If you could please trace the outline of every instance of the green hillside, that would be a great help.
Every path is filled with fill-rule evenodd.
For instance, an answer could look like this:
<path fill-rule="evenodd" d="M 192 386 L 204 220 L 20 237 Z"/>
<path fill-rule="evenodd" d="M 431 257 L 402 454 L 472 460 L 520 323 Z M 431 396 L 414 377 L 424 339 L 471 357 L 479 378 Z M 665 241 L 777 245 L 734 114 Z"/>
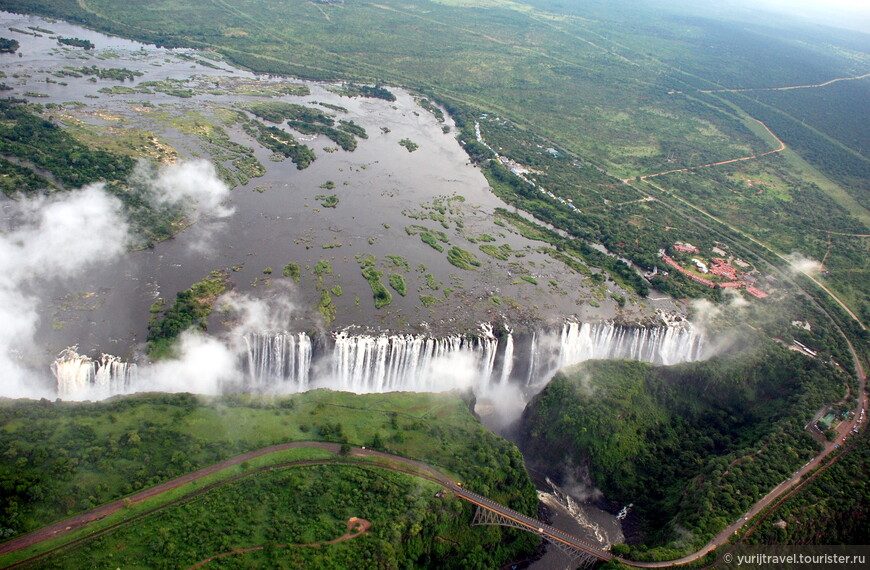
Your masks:
<path fill-rule="evenodd" d="M 633 504 L 647 524 L 646 544 L 635 548 L 631 555 L 667 559 L 699 547 L 816 453 L 818 445 L 803 427 L 824 403 L 841 399 L 846 378 L 836 367 L 800 357 L 774 343 L 760 343 L 757 347 L 695 363 L 661 367 L 633 361 L 591 361 L 561 372 L 529 405 L 522 420 L 523 445 L 539 451 L 546 466 L 554 469 L 563 463 L 588 467 L 594 483 L 611 499 Z M 658 547 L 653 553 L 643 554 L 651 547 Z"/>
<path fill-rule="evenodd" d="M 410 393 L 358 395 L 320 390 L 281 398 L 226 397 L 200 398 L 186 394 L 142 395 L 94 403 L 7 401 L 0 403 L 0 486 L 3 490 L 3 538 L 10 538 L 236 455 L 278 443 L 297 441 L 329 441 L 379 449 L 426 462 L 480 493 L 534 516 L 537 499 L 517 448 L 483 428 L 469 410 L 469 403 L 455 396 Z M 192 500 L 145 517 L 48 560 L 60 567 L 80 567 L 109 550 L 121 565 L 148 551 L 147 566 L 186 566 L 233 548 L 270 545 L 269 551 L 251 556 L 270 556 L 274 545 L 332 540 L 342 535 L 348 517 L 356 516 L 374 523 L 369 534 L 338 546 L 342 558 L 377 559 L 386 567 L 492 567 L 528 553 L 538 541 L 530 535 L 497 527 L 471 528 L 472 506 L 455 498 L 435 499 L 438 486 L 412 476 L 383 470 L 366 463 L 268 470 L 215 489 Z M 297 554 L 316 567 L 331 567 L 321 554 L 309 559 L 304 547 Z M 329 454 L 308 452 L 279 460 L 324 459 Z M 262 464 L 251 461 L 230 475 L 243 474 Z M 15 558 L 0 558 L 0 566 Z M 400 537 L 407 547 L 396 548 Z"/>

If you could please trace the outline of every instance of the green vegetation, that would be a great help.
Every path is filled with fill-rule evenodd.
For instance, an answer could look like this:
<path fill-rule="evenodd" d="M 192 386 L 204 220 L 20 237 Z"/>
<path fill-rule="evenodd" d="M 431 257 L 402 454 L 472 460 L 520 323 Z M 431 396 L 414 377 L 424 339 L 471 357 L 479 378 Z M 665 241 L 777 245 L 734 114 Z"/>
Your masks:
<path fill-rule="evenodd" d="M 41 169 L 51 172 L 63 186 L 76 187 L 100 181 L 122 182 L 132 171 L 135 162 L 129 157 L 115 155 L 104 151 L 93 151 L 79 143 L 62 129 L 37 115 L 39 108 L 13 100 L 0 100 L 0 153 L 26 161 Z M 124 199 L 119 191 L 119 197 Z"/>
<path fill-rule="evenodd" d="M 94 65 L 89 67 L 67 67 L 65 69 L 74 73 L 86 76 L 93 76 L 102 79 L 108 79 L 120 81 L 130 80 L 145 75 L 141 72 L 124 68 L 101 68 Z"/>
<path fill-rule="evenodd" d="M 80 47 L 86 50 L 91 50 L 95 48 L 95 45 L 91 41 L 77 38 L 58 38 L 58 42 L 61 44 L 70 46 L 75 47 Z"/>
<path fill-rule="evenodd" d="M 339 198 L 335 194 L 331 195 L 316 195 L 314 198 L 321 201 L 321 206 L 327 208 L 335 208 L 339 202 Z"/>
<path fill-rule="evenodd" d="M 145 246 L 168 238 L 178 231 L 183 214 L 181 206 L 156 203 L 152 198 L 150 188 L 129 178 L 135 164 L 131 157 L 103 150 L 93 150 L 73 137 L 68 132 L 38 115 L 40 108 L 35 105 L 24 104 L 19 100 L 0 100 L 0 154 L 6 157 L 13 157 L 20 163 L 16 164 L 5 159 L 0 160 L 0 187 L 10 196 L 17 192 L 33 193 L 45 189 L 50 191 L 72 189 L 92 183 L 106 182 L 105 190 L 120 200 L 128 217 L 132 221 L 137 246 Z M 51 179 L 42 176 L 43 171 L 51 173 Z"/>
<path fill-rule="evenodd" d="M 408 152 L 413 152 L 419 148 L 418 144 L 407 138 L 405 138 L 400 140 L 398 144 L 402 146 L 408 150 Z"/>
<path fill-rule="evenodd" d="M 867 321 L 870 317 L 867 241 L 867 128 L 854 118 L 867 116 L 868 81 L 844 81 L 818 89 L 711 94 L 710 90 L 816 84 L 862 73 L 866 39 L 851 33 L 831 34 L 789 23 L 713 18 L 701 7 L 692 15 L 637 2 L 469 2 L 454 0 L 418 3 L 383 0 L 376 3 L 314 4 L 298 0 L 249 3 L 234 11 L 220 3 L 191 0 L 170 10 L 155 9 L 146 1 L 81 3 L 70 0 L 10 0 L 6 9 L 47 13 L 162 45 L 208 47 L 253 71 L 373 84 L 381 81 L 409 88 L 448 110 L 455 121 L 457 137 L 498 196 L 525 215 L 504 212 L 495 222 L 549 243 L 546 253 L 586 276 L 604 293 L 606 278 L 645 297 L 648 285 L 622 257 L 644 270 L 667 269 L 656 254 L 677 240 L 690 241 L 706 251 L 721 242 L 777 281 L 775 300 L 783 315 L 754 317 L 753 324 L 779 339 L 790 332 L 786 312 L 797 319 L 811 313 L 790 281 L 797 281 L 862 348 L 868 337 L 827 297 L 803 277 L 785 279 L 773 265 L 783 265 L 766 246 L 784 255 L 794 251 L 825 261 L 828 272 L 819 278 Z M 690 282 L 674 273 L 651 280 L 656 289 L 675 296 L 722 298 L 721 293 Z M 820 332 L 815 323 L 810 338 L 847 370 L 851 363 L 830 332 Z M 784 152 L 708 168 L 694 166 L 746 157 L 776 149 L 779 145 L 754 119 L 761 119 L 791 148 Z M 522 177 L 510 172 L 476 136 L 476 122 L 486 144 L 528 169 Z M 687 543 L 721 522 L 712 516 L 711 521 L 666 527 L 666 533 L 688 527 Z M 360 95 L 373 88 L 345 84 L 341 94 Z M 761 462 L 747 460 L 721 472 L 754 468 Z M 690 171 L 640 180 L 643 175 L 686 168 Z M 193 93 L 181 84 L 162 87 L 180 96 Z M 529 216 L 564 231 L 569 237 L 528 221 Z M 427 212 L 427 218 L 448 225 L 444 212 Z M 302 127 L 313 133 L 332 126 L 316 122 Z M 788 394 L 793 381 L 775 376 Z M 591 244 L 601 244 L 617 256 L 605 254 Z M 747 449 L 760 440 L 744 436 Z M 701 452 L 686 460 L 704 462 Z M 429 231 L 431 245 L 442 247 Z M 807 411 L 794 405 L 794 416 Z"/>
<path fill-rule="evenodd" d="M 410 270 L 410 266 L 408 262 L 403 256 L 397 255 L 386 255 L 386 257 L 394 267 L 402 268 L 406 271 Z"/>
<path fill-rule="evenodd" d="M 508 260 L 512 251 L 509 244 L 504 244 L 498 247 L 490 244 L 486 244 L 479 246 L 479 249 L 486 254 L 497 259 L 504 260 Z"/>
<path fill-rule="evenodd" d="M 301 274 L 299 264 L 295 263 L 289 263 L 283 267 L 282 273 L 284 277 L 292 278 L 296 283 L 299 283 Z"/>
<path fill-rule="evenodd" d="M 848 453 L 770 515 L 753 534 L 746 539 L 747 543 L 755 545 L 768 544 L 812 544 L 818 542 L 818 536 L 824 536 L 826 542 L 841 544 L 862 544 L 867 526 L 870 501 L 866 476 L 870 470 L 870 445 L 866 432 L 862 432 L 853 448 Z"/>
<path fill-rule="evenodd" d="M 264 125 L 258 121 L 249 121 L 243 124 L 244 130 L 264 147 L 276 153 L 279 158 L 290 158 L 300 171 L 315 161 L 316 156 L 310 147 L 297 142 L 293 135 L 277 127 Z"/>
<path fill-rule="evenodd" d="M 343 130 L 356 136 L 363 139 L 367 139 L 368 136 L 364 128 L 352 121 L 339 120 L 339 129 Z"/>
<path fill-rule="evenodd" d="M 349 112 L 347 108 L 341 106 L 328 103 L 324 102 L 312 101 L 310 103 L 319 105 L 325 108 L 338 112 L 345 113 Z"/>
<path fill-rule="evenodd" d="M 332 298 L 329 291 L 324 289 L 325 290 L 321 290 L 321 297 L 318 306 L 318 310 L 324 318 L 325 324 L 328 326 L 335 318 L 337 309 L 333 302 Z"/>
<path fill-rule="evenodd" d="M 381 281 L 383 273 L 375 268 L 375 264 L 376 260 L 373 255 L 364 259 L 360 262 L 363 277 L 367 280 L 372 290 L 374 300 L 375 308 L 379 309 L 392 303 L 392 296 Z"/>
<path fill-rule="evenodd" d="M 204 496 L 114 532 L 110 538 L 97 541 L 64 556 L 53 557 L 45 567 L 69 568 L 87 560 L 111 558 L 114 564 L 187 567 L 211 555 L 256 543 L 262 550 L 237 554 L 221 560 L 224 564 L 263 565 L 275 568 L 305 567 L 314 568 L 390 565 L 420 567 L 428 558 L 440 531 L 452 531 L 456 524 L 448 519 L 459 515 L 461 505 L 434 498 L 438 485 L 419 481 L 412 476 L 369 467 L 348 465 L 328 466 L 324 465 L 267 471 L 218 488 Z M 280 546 L 286 544 L 307 544 L 335 539 L 345 534 L 348 519 L 355 515 L 374 524 L 371 532 L 347 543 L 314 548 Z M 416 547 L 393 549 L 393 537 L 398 535 L 412 539 Z M 157 549 L 153 545 L 154 536 L 166 537 Z M 244 505 L 252 502 L 260 506 L 257 510 L 246 509 Z M 299 505 L 296 509 L 288 510 L 286 505 Z M 416 495 L 416 502 L 407 500 Z"/>
<path fill-rule="evenodd" d="M 193 327 L 206 330 L 207 318 L 211 313 L 214 301 L 227 289 L 227 275 L 214 271 L 211 276 L 206 278 L 187 289 L 178 293 L 173 304 L 161 312 L 163 316 L 157 316 L 152 310 L 152 320 L 148 327 L 147 348 L 149 357 L 157 359 L 173 356 L 173 345 L 178 336 L 183 332 Z"/>
<path fill-rule="evenodd" d="M 468 409 L 468 403 L 452 396 L 425 394 L 357 395 L 320 390 L 281 398 L 236 396 L 208 399 L 185 394 L 142 395 L 95 403 L 8 401 L 0 402 L 0 447 L 6 451 L 0 459 L 0 478 L 8 500 L 4 504 L 3 535 L 9 538 L 241 453 L 277 443 L 312 440 L 346 442 L 357 446 L 378 443 L 381 449 L 424 461 L 464 482 L 466 486 L 526 513 L 534 515 L 536 499 L 517 448 L 484 429 Z M 269 545 L 334 539 L 344 533 L 347 517 L 356 516 L 383 523 L 364 537 L 312 552 L 276 548 L 275 555 L 318 565 L 322 556 L 372 556 L 373 552 L 407 562 L 415 567 L 492 567 L 533 547 L 535 539 L 530 535 L 493 527 L 492 532 L 476 532 L 469 526 L 474 507 L 454 499 L 434 500 L 434 487 L 406 475 L 383 471 L 365 462 L 349 465 L 267 470 L 211 490 L 104 535 L 39 561 L 49 567 L 69 567 L 109 551 L 119 565 L 129 558 L 147 566 L 188 566 L 204 558 L 239 547 L 267 545 L 263 555 L 270 556 Z M 331 457 L 315 450 L 292 450 L 268 462 L 265 457 L 229 471 L 223 478 L 280 461 Z M 142 510 L 133 504 L 119 513 L 123 519 Z M 394 532 L 404 536 L 402 549 L 386 548 L 395 544 Z M 205 484 L 191 484 L 186 492 L 199 491 Z M 16 559 L 14 555 L 0 559 L 4 567 Z M 236 562 L 248 566 L 246 554 Z"/>
<path fill-rule="evenodd" d="M 398 293 L 402 296 L 406 296 L 407 290 L 405 279 L 403 275 L 399 274 L 389 274 L 388 279 L 391 288 L 392 288 Z"/>
<path fill-rule="evenodd" d="M 20 45 L 18 41 L 13 39 L 4 38 L 0 37 L 0 53 L 14 53 L 18 49 Z"/>
<path fill-rule="evenodd" d="M 265 120 L 274 123 L 281 123 L 287 120 L 300 121 L 306 123 L 320 123 L 327 126 L 331 126 L 335 123 L 331 116 L 322 112 L 322 111 L 301 105 L 278 101 L 266 101 L 264 102 L 256 102 L 240 105 L 240 107 Z"/>
<path fill-rule="evenodd" d="M 356 138 L 348 132 L 323 125 L 298 121 L 288 121 L 288 125 L 293 129 L 301 133 L 311 135 L 322 134 L 326 136 L 341 147 L 344 151 L 351 151 L 355 150 L 357 143 Z"/>
<path fill-rule="evenodd" d="M 362 97 L 383 99 L 387 101 L 394 101 L 397 99 L 394 94 L 384 87 L 379 85 L 371 86 L 352 83 L 345 83 L 340 87 L 328 89 L 331 91 L 342 96 L 353 97 Z"/>
<path fill-rule="evenodd" d="M 448 261 L 453 265 L 462 269 L 471 270 L 481 265 L 474 254 L 453 245 L 448 251 L 447 256 Z"/>
<path fill-rule="evenodd" d="M 423 231 L 419 234 L 422 241 L 433 248 L 440 252 L 444 252 L 444 247 L 440 244 L 438 242 L 435 236 L 427 231 Z"/>
<path fill-rule="evenodd" d="M 646 281 L 630 266 L 622 260 L 602 252 L 583 241 L 564 238 L 554 231 L 529 221 L 521 216 L 503 209 L 498 209 L 497 213 L 501 218 L 510 222 L 525 238 L 542 241 L 555 246 L 556 250 L 548 250 L 551 256 L 562 261 L 579 273 L 589 274 L 588 266 L 597 267 L 607 272 L 614 280 L 625 288 L 633 290 L 641 296 L 648 296 L 649 290 Z M 659 265 L 661 261 L 656 261 L 655 267 Z"/>
<path fill-rule="evenodd" d="M 421 294 L 420 293 L 419 298 L 422 305 L 427 308 L 440 303 L 442 301 L 435 297 L 427 295 Z"/>
<path fill-rule="evenodd" d="M 319 187 L 323 189 L 333 189 L 336 187 L 335 183 L 331 180 L 327 180 L 327 181 L 320 185 Z"/>
<path fill-rule="evenodd" d="M 137 90 L 133 88 L 124 86 L 113 86 L 111 87 L 104 87 L 99 90 L 100 93 L 110 95 L 125 95 L 130 94 L 137 93 Z"/>
<path fill-rule="evenodd" d="M 432 113 L 439 122 L 445 122 L 445 117 L 443 111 L 432 103 L 429 99 L 425 98 L 415 98 L 415 102 L 423 108 Z"/>
<path fill-rule="evenodd" d="M 317 262 L 312 270 L 315 275 L 321 282 L 323 275 L 332 274 L 332 269 L 331 264 L 328 260 L 322 259 Z"/>
<path fill-rule="evenodd" d="M 753 334 L 742 349 L 704 362 L 661 367 L 630 361 L 590 361 L 559 374 L 530 405 L 522 426 L 528 440 L 554 467 L 569 457 L 576 465 L 588 460 L 594 483 L 613 499 L 630 502 L 644 496 L 637 508 L 649 527 L 645 546 L 632 548 L 631 556 L 665 560 L 698 548 L 811 457 L 819 446 L 802 427 L 824 403 L 841 399 L 848 376 L 836 366 L 796 355 L 779 345 Z"/>
<path fill-rule="evenodd" d="M 520 277 L 521 279 L 534 285 L 537 285 L 538 283 L 537 279 L 529 275 L 521 275 Z"/>

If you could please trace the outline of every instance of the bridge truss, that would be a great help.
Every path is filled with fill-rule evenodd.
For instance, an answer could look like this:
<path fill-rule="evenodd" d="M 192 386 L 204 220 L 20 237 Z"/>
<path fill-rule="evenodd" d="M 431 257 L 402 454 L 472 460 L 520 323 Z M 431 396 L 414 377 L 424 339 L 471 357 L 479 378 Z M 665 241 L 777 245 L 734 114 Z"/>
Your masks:
<path fill-rule="evenodd" d="M 545 533 L 483 507 L 477 506 L 472 525 L 490 525 L 505 526 L 521 530 L 535 534 L 546 540 L 551 544 L 557 548 L 569 558 L 574 565 L 583 568 L 591 568 L 600 561 L 600 558 L 578 547 L 573 546 L 565 542 L 555 539 Z"/>

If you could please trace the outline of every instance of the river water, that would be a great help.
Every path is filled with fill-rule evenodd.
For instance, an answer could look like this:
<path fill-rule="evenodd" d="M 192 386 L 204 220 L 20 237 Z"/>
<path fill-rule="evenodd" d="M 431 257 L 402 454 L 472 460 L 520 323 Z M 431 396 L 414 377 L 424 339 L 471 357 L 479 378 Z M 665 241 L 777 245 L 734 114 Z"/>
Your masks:
<path fill-rule="evenodd" d="M 317 160 L 305 170 L 297 170 L 289 160 L 278 163 L 235 125 L 224 126 L 233 141 L 253 147 L 267 174 L 233 190 L 227 204 L 235 213 L 227 219 L 201 221 L 171 240 L 85 269 L 76 277 L 59 281 L 47 270 L 29 292 L 40 296 L 36 368 L 46 371 L 45 383 L 52 382 L 47 367 L 61 349 L 74 343 L 85 354 L 109 353 L 135 359 L 147 332 L 150 305 L 159 297 L 168 299 L 216 269 L 231 270 L 234 293 L 265 297 L 286 296 L 295 306 L 283 327 L 290 331 L 358 325 L 369 329 L 463 333 L 483 321 L 503 320 L 517 327 L 573 316 L 582 320 L 645 317 L 657 310 L 680 311 L 670 299 L 631 305 L 621 312 L 607 294 L 624 292 L 610 282 L 595 295 L 586 280 L 537 250 L 541 246 L 496 223 L 493 209 L 504 206 L 489 190 L 483 175 L 472 165 L 454 137 L 452 120 L 440 123 L 405 91 L 393 88 L 397 101 L 342 97 L 330 91 L 330 85 L 306 82 L 311 94 L 302 96 L 283 95 L 279 100 L 303 104 L 315 101 L 347 108 L 337 118 L 352 119 L 370 134 L 353 152 L 323 152 L 334 144 L 325 138 L 299 136 L 317 153 Z M 182 131 L 183 119 L 219 124 L 222 113 L 239 103 L 264 99 L 248 94 L 252 89 L 302 81 L 258 76 L 212 60 L 219 70 L 189 60 L 203 57 L 192 50 L 169 50 L 108 36 L 66 23 L 0 12 L 0 32 L 21 42 L 19 53 L 0 55 L 0 63 L 10 95 L 63 106 L 54 120 L 124 133 L 145 129 L 186 159 L 210 155 L 204 140 Z M 542 501 L 552 508 L 554 526 L 609 545 L 623 540 L 617 520 L 594 505 L 571 499 L 544 477 L 536 477 Z M 402 256 L 407 260 L 408 297 L 395 294 L 388 309 L 374 310 L 368 285 L 361 275 L 357 255 Z M 461 271 L 404 228 L 416 224 L 446 232 L 453 244 L 475 253 L 483 265 L 476 271 Z M 164 93 L 107 95 L 101 88 L 168 79 L 188 79 L 192 85 L 220 87 L 185 100 Z M 60 69 L 83 66 L 122 67 L 142 72 L 143 76 L 123 82 L 56 76 Z M 462 196 L 464 201 L 453 201 L 450 227 L 412 218 L 439 197 Z M 311 267 L 320 260 L 329 259 L 333 272 L 320 282 L 306 270 L 299 285 L 277 276 L 288 261 Z M 342 286 L 335 321 L 327 326 L 314 311 L 322 286 Z M 471 240 L 487 233 L 519 254 L 504 262 L 485 256 Z M 7 30 L 13 28 L 30 31 L 31 26 L 53 30 L 56 36 L 90 39 L 97 47 L 91 51 L 60 46 L 48 33 L 36 37 Z M 553 548 L 532 567 L 546 570 L 567 567 L 564 555 Z M 322 208 L 315 196 L 334 193 L 340 198 L 337 208 Z M 418 293 L 443 298 L 433 309 L 421 306 Z M 411 154 L 397 143 L 408 137 L 420 147 Z M 427 273 L 441 285 L 437 292 L 427 288 Z M 328 179 L 335 183 L 333 191 L 320 188 Z M 538 286 L 518 277 L 533 276 Z M 3 211 L 9 211 L 10 201 L 2 199 Z M 273 276 L 263 274 L 266 267 L 274 268 Z"/>
<path fill-rule="evenodd" d="M 628 320 L 650 315 L 657 309 L 680 311 L 670 300 L 629 304 L 619 311 L 609 293 L 626 294 L 610 281 L 594 292 L 586 280 L 537 250 L 541 246 L 496 223 L 493 209 L 505 206 L 489 190 L 483 175 L 472 165 L 454 137 L 451 119 L 441 122 L 417 104 L 412 94 L 393 88 L 397 101 L 342 97 L 330 91 L 331 85 L 306 82 L 310 95 L 280 95 L 282 101 L 310 105 L 318 101 L 347 108 L 336 117 L 358 122 L 369 133 L 354 152 L 322 150 L 335 145 L 324 137 L 298 136 L 318 154 L 315 163 L 300 172 L 289 160 L 277 163 L 236 125 L 223 125 L 231 139 L 252 148 L 267 174 L 233 190 L 227 204 L 235 213 L 223 220 L 203 220 L 171 240 L 83 270 L 79 276 L 59 282 L 48 272 L 30 292 L 43 296 L 37 339 L 46 366 L 63 347 L 74 344 L 85 354 L 111 353 L 130 358 L 137 354 L 146 335 L 150 306 L 158 296 L 168 300 L 214 270 L 229 270 L 235 294 L 289 297 L 295 308 L 285 325 L 287 330 L 336 329 L 354 324 L 373 329 L 439 333 L 471 330 L 481 321 L 506 321 L 514 327 L 573 316 L 583 320 L 609 319 L 619 314 Z M 185 159 L 209 156 L 208 145 L 190 131 L 191 120 L 216 125 L 239 103 L 265 100 L 250 91 L 302 81 L 258 76 L 217 61 L 218 70 L 195 62 L 204 56 L 192 50 L 168 50 L 105 35 L 62 22 L 0 12 L 0 31 L 20 42 L 19 53 L 0 56 L 10 95 L 64 106 L 51 112 L 55 120 L 112 135 L 146 130 Z M 405 274 L 408 296 L 393 295 L 392 305 L 376 311 L 368 284 L 360 273 L 358 256 L 377 255 L 380 270 Z M 414 224 L 444 231 L 451 243 L 476 254 L 482 266 L 473 272 L 457 269 L 441 254 L 405 231 Z M 104 94 L 99 89 L 120 85 L 135 88 L 141 81 L 187 80 L 185 87 L 201 88 L 192 99 L 162 93 Z M 144 74 L 127 82 L 56 76 L 65 67 L 93 66 L 133 69 Z M 290 261 L 309 268 L 325 258 L 333 269 L 321 282 L 306 270 L 298 285 L 280 277 L 280 269 Z M 333 297 L 337 312 L 334 322 L 325 325 L 316 310 L 322 288 L 342 287 L 342 295 Z M 495 237 L 494 245 L 509 245 L 515 254 L 506 262 L 484 255 L 473 240 L 485 234 Z M 418 219 L 431 214 L 433 201 L 456 195 L 465 201 L 452 201 L 446 229 L 437 221 Z M 60 46 L 54 36 L 86 38 L 96 44 L 94 51 Z M 14 32 L 8 28 L 30 31 L 29 27 L 47 28 L 56 34 L 37 37 Z M 316 195 L 337 194 L 339 206 L 324 209 Z M 393 268 L 383 259 L 387 255 L 403 256 L 409 268 Z M 412 154 L 397 143 L 407 137 L 420 146 Z M 435 296 L 441 303 L 424 308 L 417 295 Z M 432 275 L 438 290 L 427 288 L 427 273 Z M 330 191 L 320 187 L 328 180 L 337 186 Z M 525 275 L 537 280 L 537 285 L 519 278 Z"/>

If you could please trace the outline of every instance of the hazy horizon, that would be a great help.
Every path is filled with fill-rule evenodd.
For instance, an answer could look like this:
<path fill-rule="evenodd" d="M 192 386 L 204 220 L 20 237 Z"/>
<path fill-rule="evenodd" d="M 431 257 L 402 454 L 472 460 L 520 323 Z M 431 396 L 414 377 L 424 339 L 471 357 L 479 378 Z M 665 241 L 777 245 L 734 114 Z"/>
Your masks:
<path fill-rule="evenodd" d="M 807 20 L 822 25 L 839 27 L 866 33 L 870 33 L 870 3 L 866 0 L 728 0 L 715 3 L 721 6 L 736 5 L 748 10 L 779 13 Z"/>

